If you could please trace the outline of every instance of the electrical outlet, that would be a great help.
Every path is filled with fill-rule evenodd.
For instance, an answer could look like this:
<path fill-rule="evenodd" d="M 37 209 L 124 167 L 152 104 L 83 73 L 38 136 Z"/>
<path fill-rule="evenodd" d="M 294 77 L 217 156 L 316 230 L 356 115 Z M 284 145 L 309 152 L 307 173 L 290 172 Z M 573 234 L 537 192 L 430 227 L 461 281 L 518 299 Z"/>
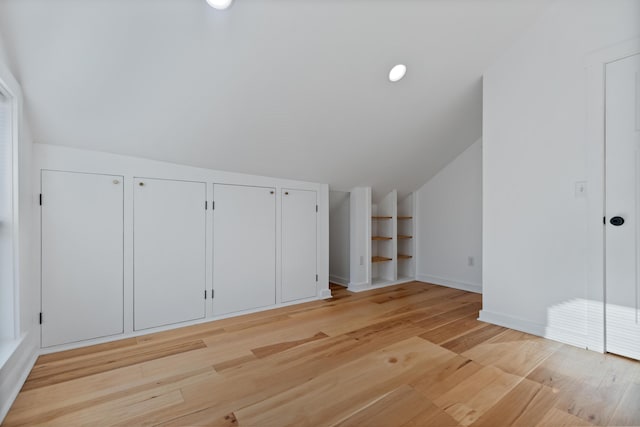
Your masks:
<path fill-rule="evenodd" d="M 473 266 L 475 265 L 475 261 L 473 256 L 468 256 L 468 261 L 467 259 L 468 266 Z"/>
<path fill-rule="evenodd" d="M 361 266 L 364 265 L 364 257 L 362 256 L 360 256 L 360 264 Z"/>

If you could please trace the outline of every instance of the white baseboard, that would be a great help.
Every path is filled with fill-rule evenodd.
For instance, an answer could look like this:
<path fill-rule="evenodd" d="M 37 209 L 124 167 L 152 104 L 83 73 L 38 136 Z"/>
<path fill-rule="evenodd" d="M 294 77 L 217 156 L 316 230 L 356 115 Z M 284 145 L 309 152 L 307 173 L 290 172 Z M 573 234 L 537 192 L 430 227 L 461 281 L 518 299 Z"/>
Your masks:
<path fill-rule="evenodd" d="M 370 284 L 366 282 L 354 284 L 349 282 L 348 290 L 352 292 L 362 292 L 370 290 L 382 288 L 407 283 L 415 281 L 415 278 L 404 277 L 394 281 L 384 281 Z"/>
<path fill-rule="evenodd" d="M 322 289 L 320 293 L 320 298 L 323 299 L 327 299 L 332 297 L 331 290 L 327 288 L 323 289 Z"/>
<path fill-rule="evenodd" d="M 368 282 L 350 282 L 348 285 L 348 290 L 352 292 L 361 292 L 370 289 L 370 286 Z"/>
<path fill-rule="evenodd" d="M 524 319 L 487 311 L 482 309 L 479 313 L 479 320 L 484 322 L 493 324 L 516 330 L 538 336 L 544 336 L 545 332 L 545 328 L 544 325 L 528 321 Z"/>
<path fill-rule="evenodd" d="M 436 276 L 428 275 L 417 275 L 416 280 L 420 281 L 444 286 L 448 287 L 481 294 L 482 292 L 482 285 L 444 278 Z"/>
<path fill-rule="evenodd" d="M 504 314 L 481 310 L 479 314 L 479 320 L 485 322 L 527 333 L 581 348 L 585 348 L 600 352 L 604 350 L 600 348 L 589 348 L 589 337 L 585 334 L 561 328 L 554 327 L 534 322 L 524 319 Z"/>
<path fill-rule="evenodd" d="M 32 330 L 23 337 L 21 342 L 0 370 L 0 395 L 2 398 L 0 404 L 0 423 L 2 423 L 31 371 L 39 355 L 36 331 Z"/>
<path fill-rule="evenodd" d="M 333 275 L 329 275 L 329 280 L 332 284 L 333 283 L 344 286 L 348 286 L 349 284 L 349 280 L 342 277 L 337 276 Z"/>

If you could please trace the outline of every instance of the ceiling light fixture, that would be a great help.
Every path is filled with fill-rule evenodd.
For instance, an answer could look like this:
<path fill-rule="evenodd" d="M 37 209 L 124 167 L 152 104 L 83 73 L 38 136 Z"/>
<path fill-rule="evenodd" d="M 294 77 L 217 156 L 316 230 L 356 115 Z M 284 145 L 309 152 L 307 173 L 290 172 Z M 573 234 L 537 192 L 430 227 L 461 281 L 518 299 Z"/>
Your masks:
<path fill-rule="evenodd" d="M 206 0 L 207 3 L 212 7 L 219 10 L 223 10 L 228 8 L 231 4 L 233 0 Z"/>
<path fill-rule="evenodd" d="M 396 82 L 400 80 L 405 76 L 406 72 L 406 66 L 403 64 L 400 64 L 396 65 L 390 70 L 389 75 L 389 80 L 392 82 Z"/>

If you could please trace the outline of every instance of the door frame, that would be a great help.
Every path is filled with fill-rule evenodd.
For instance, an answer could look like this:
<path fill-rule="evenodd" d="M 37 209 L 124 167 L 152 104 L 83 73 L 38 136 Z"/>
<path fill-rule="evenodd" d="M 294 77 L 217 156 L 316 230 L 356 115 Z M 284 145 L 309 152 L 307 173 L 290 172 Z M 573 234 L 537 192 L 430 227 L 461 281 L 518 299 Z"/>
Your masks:
<path fill-rule="evenodd" d="M 587 220 L 588 224 L 587 233 L 588 252 L 587 257 L 587 348 L 601 352 L 606 352 L 606 321 L 605 312 L 606 308 L 605 243 L 605 228 L 603 222 L 605 214 L 605 145 L 606 141 L 605 126 L 605 69 L 607 64 L 640 53 L 640 36 L 591 53 L 586 57 L 587 83 L 587 115 L 586 138 L 588 192 Z"/>

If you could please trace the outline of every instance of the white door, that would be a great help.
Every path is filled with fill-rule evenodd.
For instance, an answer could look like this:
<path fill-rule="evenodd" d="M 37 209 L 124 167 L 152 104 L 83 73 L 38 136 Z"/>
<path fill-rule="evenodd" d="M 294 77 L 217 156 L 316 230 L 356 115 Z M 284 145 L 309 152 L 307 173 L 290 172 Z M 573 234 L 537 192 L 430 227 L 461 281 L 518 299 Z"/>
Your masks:
<path fill-rule="evenodd" d="M 317 230 L 317 193 L 312 191 L 289 189 L 282 189 L 282 301 L 287 302 L 317 296 L 317 264 L 316 260 L 317 250 L 316 238 Z"/>
<path fill-rule="evenodd" d="M 41 215 L 42 237 L 42 346 L 46 347 L 123 333 L 123 177 L 118 176 L 52 171 L 41 171 L 42 208 Z"/>
<path fill-rule="evenodd" d="M 607 351 L 640 360 L 640 288 L 638 275 L 640 264 L 640 117 L 640 54 L 608 64 L 606 68 L 606 241 L 606 345 Z"/>
<path fill-rule="evenodd" d="M 215 295 L 213 301 L 213 314 L 218 315 L 263 307 L 275 304 L 275 267 L 276 235 L 275 188 L 214 184 L 214 191 L 213 280 Z"/>
<path fill-rule="evenodd" d="M 206 237 L 206 183 L 142 178 L 134 178 L 134 329 L 138 330 L 203 318 L 205 314 L 206 265 L 205 241 Z"/>

